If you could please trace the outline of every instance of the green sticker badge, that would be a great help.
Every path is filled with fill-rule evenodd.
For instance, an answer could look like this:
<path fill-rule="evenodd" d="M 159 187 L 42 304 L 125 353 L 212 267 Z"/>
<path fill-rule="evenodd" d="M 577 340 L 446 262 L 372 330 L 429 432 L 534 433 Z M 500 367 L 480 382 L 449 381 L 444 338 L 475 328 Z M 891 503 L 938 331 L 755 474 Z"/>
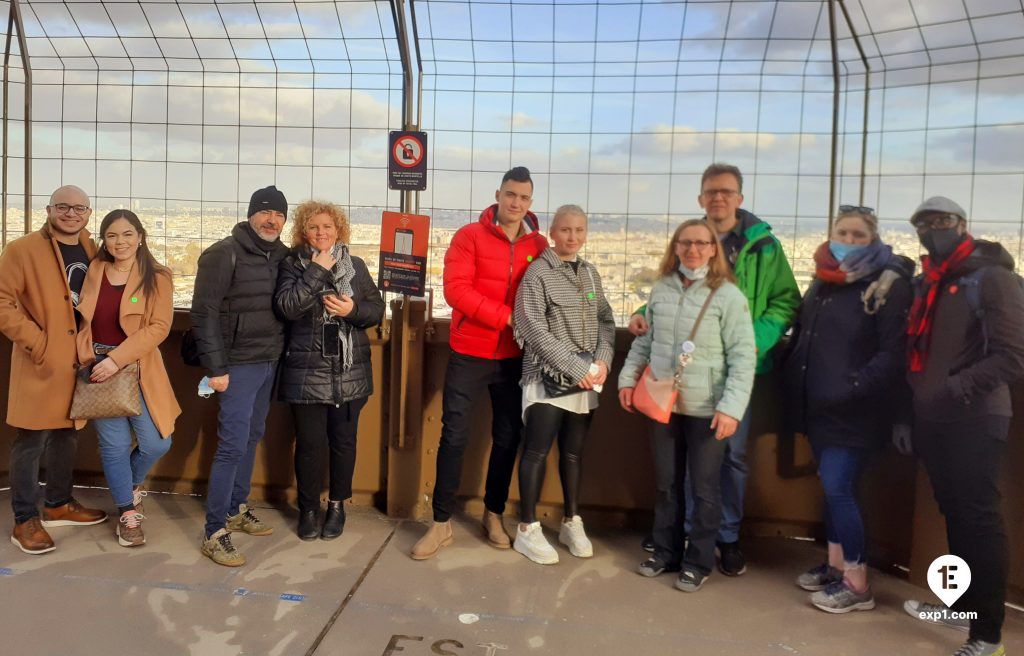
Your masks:
<path fill-rule="evenodd" d="M 531 262 L 533 261 L 533 257 L 532 255 L 528 255 L 526 258 L 527 262 Z"/>
<path fill-rule="evenodd" d="M 132 296 L 131 299 L 130 299 L 132 303 L 136 303 L 138 302 L 138 298 L 136 296 Z"/>
<path fill-rule="evenodd" d="M 588 300 L 592 300 L 594 297 L 594 293 L 592 292 L 588 292 L 586 296 L 587 296 Z"/>

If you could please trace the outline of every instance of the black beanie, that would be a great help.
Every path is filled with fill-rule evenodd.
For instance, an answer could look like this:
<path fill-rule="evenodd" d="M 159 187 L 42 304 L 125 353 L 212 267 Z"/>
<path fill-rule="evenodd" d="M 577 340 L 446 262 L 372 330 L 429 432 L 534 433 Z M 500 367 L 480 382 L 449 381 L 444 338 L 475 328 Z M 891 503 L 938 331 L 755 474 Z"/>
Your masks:
<path fill-rule="evenodd" d="M 248 208 L 247 217 L 251 217 L 258 212 L 264 210 L 273 210 L 282 213 L 287 220 L 288 205 L 284 195 L 273 185 L 260 189 L 253 193 Z"/>

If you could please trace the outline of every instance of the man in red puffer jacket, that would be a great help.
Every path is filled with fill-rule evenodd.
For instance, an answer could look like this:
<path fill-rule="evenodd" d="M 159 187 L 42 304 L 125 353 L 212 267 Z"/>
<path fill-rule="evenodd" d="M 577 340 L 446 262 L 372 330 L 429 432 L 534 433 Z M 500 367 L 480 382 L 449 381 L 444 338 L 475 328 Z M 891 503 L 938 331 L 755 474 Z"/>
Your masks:
<path fill-rule="evenodd" d="M 497 203 L 483 211 L 478 222 L 458 229 L 445 255 L 444 296 L 453 311 L 450 339 L 452 351 L 446 373 L 443 401 L 442 431 L 433 496 L 433 525 L 412 549 L 412 559 L 425 560 L 452 542 L 451 516 L 460 482 L 463 454 L 469 439 L 472 412 L 484 387 L 489 390 L 492 406 L 492 445 L 487 473 L 483 529 L 492 547 L 510 549 L 511 541 L 502 521 L 522 429 L 521 371 L 523 354 L 513 338 L 512 311 L 517 289 L 527 267 L 549 244 L 540 231 L 536 216 L 529 212 L 534 186 L 528 168 L 518 166 L 506 172 L 495 195 Z"/>

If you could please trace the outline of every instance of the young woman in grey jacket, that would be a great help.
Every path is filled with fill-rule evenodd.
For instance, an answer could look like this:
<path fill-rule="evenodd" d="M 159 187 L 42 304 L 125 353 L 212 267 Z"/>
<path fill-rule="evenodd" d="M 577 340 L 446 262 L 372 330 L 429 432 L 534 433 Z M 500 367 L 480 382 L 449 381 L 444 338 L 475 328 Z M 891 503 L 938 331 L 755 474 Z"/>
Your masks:
<path fill-rule="evenodd" d="M 524 350 L 522 381 L 523 391 L 524 436 L 519 475 L 521 517 L 513 548 L 537 564 L 557 564 L 559 555 L 544 537 L 534 512 L 544 478 L 546 458 L 556 438 L 559 446 L 559 470 L 564 496 L 564 517 L 558 538 L 575 557 L 590 557 L 594 553 L 578 511 L 578 501 L 582 448 L 613 354 L 615 331 L 614 316 L 602 290 L 601 279 L 593 265 L 577 256 L 587 237 L 587 217 L 580 207 L 566 204 L 556 211 L 549 231 L 555 247 L 546 249 L 527 270 L 518 290 L 514 311 L 515 335 Z"/>
<path fill-rule="evenodd" d="M 668 245 L 660 267 L 661 277 L 653 286 L 646 310 L 650 331 L 634 340 L 619 377 L 620 403 L 626 411 L 634 412 L 633 395 L 637 381 L 648 364 L 656 380 L 677 378 L 678 397 L 668 424 L 654 423 L 651 441 L 655 467 L 656 491 L 653 556 L 639 565 L 638 573 L 652 578 L 666 571 L 681 571 L 675 587 L 693 593 L 701 587 L 714 565 L 715 540 L 721 519 L 719 473 L 726 448 L 725 440 L 733 434 L 749 402 L 756 365 L 756 346 L 746 298 L 735 284 L 716 235 L 703 220 L 689 220 L 679 226 Z M 696 507 L 688 544 L 684 552 L 685 476 L 688 464 Z M 695 333 L 694 328 L 705 305 L 704 314 Z"/>

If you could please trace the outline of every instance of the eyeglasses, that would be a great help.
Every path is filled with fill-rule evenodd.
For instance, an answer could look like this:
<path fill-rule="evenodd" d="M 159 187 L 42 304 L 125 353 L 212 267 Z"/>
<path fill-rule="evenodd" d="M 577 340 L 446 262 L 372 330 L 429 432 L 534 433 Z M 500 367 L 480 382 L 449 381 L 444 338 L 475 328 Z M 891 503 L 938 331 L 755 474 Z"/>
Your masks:
<path fill-rule="evenodd" d="M 701 191 L 701 196 L 708 200 L 715 198 L 717 196 L 721 196 L 722 198 L 727 200 L 739 195 L 740 191 L 729 189 L 709 189 Z"/>
<path fill-rule="evenodd" d="M 919 231 L 923 231 L 931 229 L 944 229 L 954 227 L 960 220 L 959 216 L 951 214 L 925 214 L 915 218 L 911 221 L 912 225 Z"/>
<path fill-rule="evenodd" d="M 91 209 L 85 205 L 71 205 L 64 203 L 60 203 L 49 207 L 53 207 L 58 213 L 65 214 L 72 210 L 77 215 L 83 215 Z"/>
<path fill-rule="evenodd" d="M 861 213 L 869 215 L 875 215 L 875 209 L 870 207 L 862 206 L 844 205 L 840 205 L 838 209 L 840 213 Z"/>
<path fill-rule="evenodd" d="M 695 246 L 699 250 L 704 250 L 711 246 L 713 242 L 704 240 L 677 240 L 676 243 L 681 247 L 684 252 Z"/>

